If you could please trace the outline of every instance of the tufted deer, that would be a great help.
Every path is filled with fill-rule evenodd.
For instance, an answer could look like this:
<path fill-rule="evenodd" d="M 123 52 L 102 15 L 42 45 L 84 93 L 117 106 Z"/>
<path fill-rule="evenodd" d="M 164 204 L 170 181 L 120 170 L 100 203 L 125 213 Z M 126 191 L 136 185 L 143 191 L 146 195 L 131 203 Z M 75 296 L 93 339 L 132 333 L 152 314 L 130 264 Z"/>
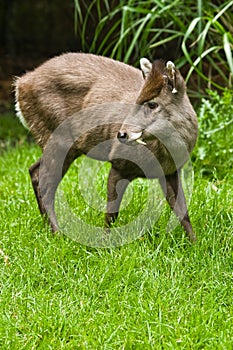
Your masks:
<path fill-rule="evenodd" d="M 155 61 L 152 65 L 149 60 L 142 58 L 140 62 L 142 72 L 133 67 L 111 59 L 90 54 L 76 53 L 67 53 L 49 60 L 31 72 L 27 73 L 16 80 L 16 111 L 22 123 L 30 130 L 36 141 L 41 147 L 44 153 L 48 148 L 50 160 L 39 175 L 44 156 L 30 167 L 29 171 L 41 214 L 47 216 L 53 232 L 59 230 L 54 208 L 55 193 L 59 183 L 73 161 L 83 153 L 95 158 L 112 162 L 108 180 L 108 197 L 105 223 L 109 227 L 117 218 L 122 197 L 129 183 L 138 177 L 158 178 L 169 205 L 179 219 L 191 242 L 196 240 L 190 221 L 180 178 L 180 170 L 186 161 L 195 144 L 197 136 L 197 119 L 186 92 L 184 80 L 172 62 Z M 56 130 L 67 122 L 70 117 L 71 123 L 60 132 L 56 142 L 52 142 L 51 147 L 46 147 L 53 138 Z M 62 158 L 62 173 L 57 175 L 60 166 L 61 158 L 53 156 L 59 147 L 61 151 L 68 145 L 68 150 Z M 153 166 L 149 157 L 145 156 L 145 150 L 156 159 L 158 166 Z M 107 140 L 111 141 L 99 151 L 91 151 Z M 43 179 L 43 189 L 40 188 L 39 176 Z M 127 148 L 126 156 L 122 156 L 123 147 Z M 101 123 L 95 124 L 97 118 Z M 146 171 L 142 169 L 145 165 Z M 51 176 L 47 177 L 49 171 Z"/>

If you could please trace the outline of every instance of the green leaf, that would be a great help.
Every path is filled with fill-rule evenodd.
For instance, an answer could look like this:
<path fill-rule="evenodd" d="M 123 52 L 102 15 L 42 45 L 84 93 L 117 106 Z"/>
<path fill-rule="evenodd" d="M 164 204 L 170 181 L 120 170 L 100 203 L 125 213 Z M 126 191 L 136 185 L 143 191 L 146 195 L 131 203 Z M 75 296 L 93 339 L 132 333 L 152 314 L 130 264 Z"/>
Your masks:
<path fill-rule="evenodd" d="M 231 37 L 230 33 L 224 33 L 223 38 L 223 43 L 224 49 L 226 56 L 229 67 L 232 75 L 233 75 L 233 66 L 232 49 L 233 44 L 232 35 Z M 231 38 L 231 43 L 230 41 Z"/>

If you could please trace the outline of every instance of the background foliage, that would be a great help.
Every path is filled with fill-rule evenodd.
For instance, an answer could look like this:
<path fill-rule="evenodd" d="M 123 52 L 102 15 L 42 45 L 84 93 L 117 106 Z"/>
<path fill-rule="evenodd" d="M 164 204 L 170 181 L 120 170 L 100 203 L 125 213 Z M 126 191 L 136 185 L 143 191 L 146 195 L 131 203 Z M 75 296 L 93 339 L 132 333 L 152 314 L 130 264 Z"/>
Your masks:
<path fill-rule="evenodd" d="M 203 174 L 214 176 L 214 174 L 218 174 L 221 178 L 228 174 L 233 167 L 233 143 L 232 139 L 233 129 L 233 98 L 232 91 L 226 90 L 221 97 L 216 91 L 208 91 L 209 98 L 203 98 L 198 114 L 199 124 L 199 139 L 194 154 L 195 167 L 200 169 Z"/>
<path fill-rule="evenodd" d="M 232 59 L 233 35 L 233 1 L 223 1 L 219 0 L 211 1 L 194 0 L 184 1 L 159 0 L 147 1 L 133 0 L 107 1 L 96 0 L 89 2 L 75 0 L 75 30 L 82 37 L 82 50 L 104 55 L 109 55 L 114 58 L 128 62 L 137 62 L 141 56 L 147 56 L 152 59 L 163 58 L 175 60 L 178 67 L 182 69 L 187 74 L 186 81 L 192 80 L 190 87 L 194 96 L 199 96 L 205 92 L 205 88 L 213 86 L 221 90 L 232 87 L 233 64 Z M 93 34 L 89 30 L 90 24 L 93 20 L 95 24 Z M 194 70 L 196 74 L 192 75 Z"/>

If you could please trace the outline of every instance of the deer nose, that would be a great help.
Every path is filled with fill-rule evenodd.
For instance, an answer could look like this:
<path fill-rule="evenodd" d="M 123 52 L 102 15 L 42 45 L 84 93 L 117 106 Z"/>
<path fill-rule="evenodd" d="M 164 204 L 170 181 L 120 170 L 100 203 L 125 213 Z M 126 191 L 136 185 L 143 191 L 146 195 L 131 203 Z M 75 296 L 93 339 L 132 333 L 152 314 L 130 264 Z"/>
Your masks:
<path fill-rule="evenodd" d="M 122 143 L 126 143 L 127 139 L 128 139 L 127 134 L 128 133 L 119 131 L 117 135 L 118 140 Z"/>

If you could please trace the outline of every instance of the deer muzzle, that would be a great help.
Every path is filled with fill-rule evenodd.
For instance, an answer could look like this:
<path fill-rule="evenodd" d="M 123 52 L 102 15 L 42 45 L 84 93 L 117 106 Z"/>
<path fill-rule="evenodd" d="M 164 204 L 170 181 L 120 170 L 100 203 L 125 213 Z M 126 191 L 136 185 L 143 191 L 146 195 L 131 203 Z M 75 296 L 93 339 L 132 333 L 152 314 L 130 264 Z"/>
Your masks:
<path fill-rule="evenodd" d="M 119 131 L 117 135 L 118 140 L 122 143 L 125 144 L 134 144 L 134 142 L 136 142 L 140 144 L 146 145 L 146 144 L 143 139 L 142 134 L 143 136 L 143 131 L 137 132 L 133 132 Z"/>

